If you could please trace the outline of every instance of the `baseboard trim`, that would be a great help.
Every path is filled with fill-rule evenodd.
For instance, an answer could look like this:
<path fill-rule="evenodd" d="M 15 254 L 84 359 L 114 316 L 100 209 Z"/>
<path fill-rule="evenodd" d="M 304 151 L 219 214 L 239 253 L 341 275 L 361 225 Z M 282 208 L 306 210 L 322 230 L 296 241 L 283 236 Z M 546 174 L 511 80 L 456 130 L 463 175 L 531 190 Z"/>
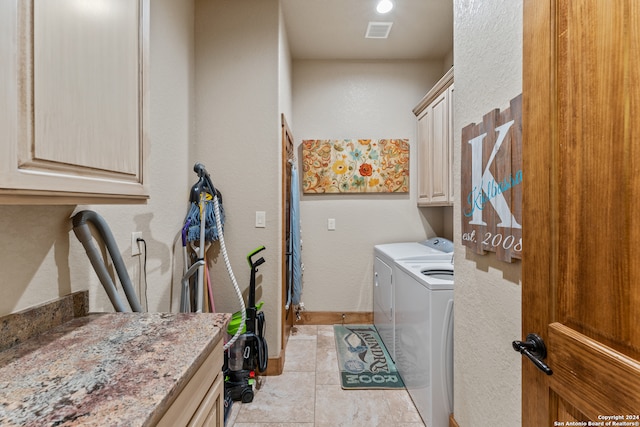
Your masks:
<path fill-rule="evenodd" d="M 285 360 L 284 351 L 282 351 L 280 357 L 274 358 L 269 358 L 266 371 L 261 374 L 267 376 L 277 376 L 282 374 Z"/>
<path fill-rule="evenodd" d="M 322 325 L 345 324 L 373 324 L 373 312 L 324 312 L 302 311 L 300 320 L 295 323 L 299 325 Z"/>
<path fill-rule="evenodd" d="M 454 416 L 454 414 L 452 413 L 449 418 L 449 427 L 459 427 L 459 425 L 455 419 Z"/>

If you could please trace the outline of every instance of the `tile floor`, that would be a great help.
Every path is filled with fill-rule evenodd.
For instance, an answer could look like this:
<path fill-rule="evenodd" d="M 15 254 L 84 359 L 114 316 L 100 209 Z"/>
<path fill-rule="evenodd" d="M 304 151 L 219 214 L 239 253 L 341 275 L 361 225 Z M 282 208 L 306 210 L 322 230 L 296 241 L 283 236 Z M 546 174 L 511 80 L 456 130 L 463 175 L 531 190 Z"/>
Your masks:
<path fill-rule="evenodd" d="M 256 389 L 253 402 L 246 404 L 234 402 L 226 427 L 327 427 L 346 426 L 353 427 L 362 426 L 372 427 L 377 426 L 418 427 L 424 425 L 413 403 L 406 390 L 343 390 L 341 387 L 332 325 L 324 326 L 305 325 L 296 327 L 288 342 L 283 375 L 262 377 L 260 388 Z"/>

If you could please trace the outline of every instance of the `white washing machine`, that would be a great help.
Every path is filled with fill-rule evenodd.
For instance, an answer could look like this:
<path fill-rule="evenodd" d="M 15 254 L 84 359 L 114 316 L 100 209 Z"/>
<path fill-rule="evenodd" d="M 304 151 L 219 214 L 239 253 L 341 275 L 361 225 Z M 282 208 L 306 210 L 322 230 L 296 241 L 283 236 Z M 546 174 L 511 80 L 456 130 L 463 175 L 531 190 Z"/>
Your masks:
<path fill-rule="evenodd" d="M 396 319 L 396 356 L 395 363 L 409 393 L 426 425 L 430 427 L 447 427 L 449 423 L 449 416 L 453 411 L 453 265 L 452 254 L 448 254 L 449 260 L 398 261 L 396 288 Z"/>
<path fill-rule="evenodd" d="M 443 252 L 452 252 L 452 243 L 445 239 L 433 238 L 422 242 L 410 242 L 383 244 L 374 246 L 374 292 L 374 323 L 389 354 L 395 360 L 395 327 L 395 303 L 396 261 L 401 260 L 447 260 L 452 256 Z"/>

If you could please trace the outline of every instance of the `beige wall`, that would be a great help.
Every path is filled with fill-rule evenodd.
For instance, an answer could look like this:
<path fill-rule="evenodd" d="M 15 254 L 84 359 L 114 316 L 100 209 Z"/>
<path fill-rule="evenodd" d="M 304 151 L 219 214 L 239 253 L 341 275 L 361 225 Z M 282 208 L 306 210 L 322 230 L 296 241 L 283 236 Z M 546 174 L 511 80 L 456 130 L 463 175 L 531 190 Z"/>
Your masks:
<path fill-rule="evenodd" d="M 245 255 L 262 244 L 268 249 L 261 254 L 267 262 L 259 268 L 257 300 L 263 300 L 267 327 L 266 334 L 270 350 L 269 357 L 276 357 L 281 344 L 279 333 L 281 298 L 280 243 L 281 177 L 280 108 L 289 110 L 287 54 L 279 52 L 287 44 L 280 26 L 281 15 L 278 0 L 249 0 L 238 2 L 223 0 L 196 0 L 196 146 L 194 158 L 207 166 L 214 184 L 222 192 L 226 216 L 225 235 L 230 261 L 240 288 L 244 290 L 248 288 L 250 272 Z M 211 270 L 217 311 L 232 312 L 240 309 L 217 245 L 210 252 L 214 257 Z M 266 211 L 266 228 L 255 228 L 255 211 Z"/>
<path fill-rule="evenodd" d="M 521 336 L 521 269 L 519 261 L 509 264 L 497 261 L 494 254 L 476 255 L 469 252 L 461 245 L 460 234 L 461 208 L 458 200 L 454 208 L 455 264 L 455 314 L 454 411 L 456 420 L 464 427 L 485 426 L 515 426 L 521 424 L 521 357 L 511 349 L 511 342 Z M 460 194 L 460 130 L 469 123 L 481 121 L 483 115 L 495 108 L 506 109 L 509 105 L 509 101 L 522 92 L 522 2 L 510 0 L 487 0 L 480 3 L 466 0 L 454 0 L 454 13 L 455 103 L 454 107 L 456 194 Z"/>
<path fill-rule="evenodd" d="M 279 17 L 279 47 L 278 51 L 279 57 L 279 80 L 278 84 L 279 92 L 279 111 L 284 114 L 288 122 L 293 119 L 292 102 L 292 60 L 290 52 L 288 37 L 286 31 L 282 9 L 280 4 Z"/>
<path fill-rule="evenodd" d="M 305 139 L 409 138 L 411 147 L 410 159 L 411 177 L 409 194 L 366 195 L 362 194 L 318 195 L 304 195 L 301 200 L 304 277 L 303 300 L 308 311 L 372 311 L 372 278 L 373 248 L 375 244 L 402 241 L 416 241 L 440 234 L 443 229 L 443 208 L 418 209 L 416 205 L 416 160 L 415 141 L 416 119 L 411 110 L 443 74 L 441 61 L 376 62 L 295 60 L 293 68 L 293 95 L 294 117 L 292 128 L 300 158 L 301 141 Z M 327 231 L 327 218 L 336 219 L 336 231 Z"/>

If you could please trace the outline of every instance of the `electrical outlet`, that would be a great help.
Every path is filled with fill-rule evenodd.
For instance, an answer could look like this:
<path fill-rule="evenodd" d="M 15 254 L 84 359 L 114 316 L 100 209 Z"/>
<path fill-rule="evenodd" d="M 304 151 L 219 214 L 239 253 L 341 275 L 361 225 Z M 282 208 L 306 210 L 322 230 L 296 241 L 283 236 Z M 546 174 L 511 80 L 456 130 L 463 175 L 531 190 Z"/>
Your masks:
<path fill-rule="evenodd" d="M 132 232 L 131 235 L 131 253 L 132 257 L 135 256 L 140 255 L 141 253 L 139 242 L 137 240 L 138 238 L 142 238 L 142 232 Z"/>
<path fill-rule="evenodd" d="M 330 231 L 335 231 L 336 229 L 336 222 L 335 218 L 329 218 L 327 222 L 327 229 Z"/>

